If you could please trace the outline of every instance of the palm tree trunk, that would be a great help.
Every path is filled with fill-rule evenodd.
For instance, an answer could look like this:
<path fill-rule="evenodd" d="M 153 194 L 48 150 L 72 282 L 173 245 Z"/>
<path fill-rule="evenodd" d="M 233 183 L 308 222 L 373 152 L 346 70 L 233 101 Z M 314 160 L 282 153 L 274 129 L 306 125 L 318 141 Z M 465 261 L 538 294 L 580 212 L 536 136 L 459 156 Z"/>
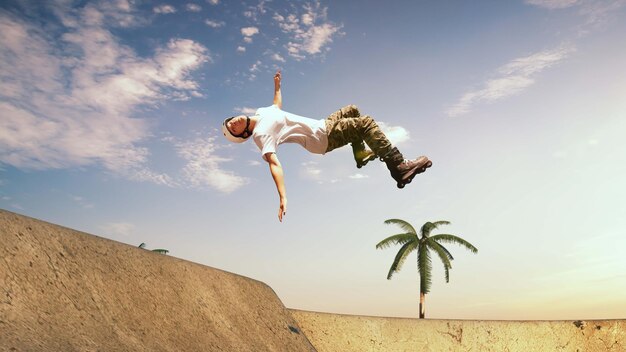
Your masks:
<path fill-rule="evenodd" d="M 420 299 L 419 310 L 420 308 L 419 317 L 420 319 L 424 319 L 425 317 L 425 294 L 422 292 L 420 292 Z"/>

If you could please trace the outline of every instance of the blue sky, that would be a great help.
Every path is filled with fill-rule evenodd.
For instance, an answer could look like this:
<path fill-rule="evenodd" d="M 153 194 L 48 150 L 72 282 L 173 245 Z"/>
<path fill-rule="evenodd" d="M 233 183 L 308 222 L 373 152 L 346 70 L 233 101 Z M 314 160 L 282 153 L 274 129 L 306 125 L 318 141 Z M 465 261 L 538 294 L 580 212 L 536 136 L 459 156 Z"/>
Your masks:
<path fill-rule="evenodd" d="M 271 285 L 288 307 L 341 313 L 417 317 L 418 283 L 414 256 L 390 282 L 385 279 L 396 250 L 375 251 L 374 244 L 398 231 L 382 222 L 397 217 L 417 225 L 442 218 L 453 223 L 440 231 L 459 235 L 479 248 L 477 256 L 450 245 L 454 258 L 449 285 L 444 280 L 442 265 L 435 260 L 433 287 L 427 298 L 428 318 L 511 319 L 562 319 L 623 318 L 626 313 L 626 259 L 626 186 L 623 179 L 626 169 L 626 1 L 552 0 L 448 2 L 308 1 L 59 1 L 3 1 L 0 13 L 0 207 L 126 243 L 170 250 L 171 255 L 258 279 Z M 283 109 L 301 115 L 322 119 L 343 105 L 354 104 L 377 120 L 407 158 L 427 154 L 435 165 L 400 191 L 381 162 L 356 170 L 349 146 L 319 157 L 293 145 L 282 145 L 278 153 L 285 171 L 289 207 L 284 223 L 277 221 L 278 196 L 267 168 L 254 144 L 232 145 L 219 136 L 220 122 L 227 117 L 272 104 L 273 74 L 279 68 L 283 73 Z"/>

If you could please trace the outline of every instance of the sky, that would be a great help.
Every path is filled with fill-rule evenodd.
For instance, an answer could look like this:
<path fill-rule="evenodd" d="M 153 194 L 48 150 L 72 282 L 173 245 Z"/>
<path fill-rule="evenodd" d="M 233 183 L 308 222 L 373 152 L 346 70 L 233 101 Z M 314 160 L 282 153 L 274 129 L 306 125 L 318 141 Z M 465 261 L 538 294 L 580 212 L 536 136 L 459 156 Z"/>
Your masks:
<path fill-rule="evenodd" d="M 396 217 L 419 227 L 427 221 L 451 221 L 434 232 L 458 235 L 478 248 L 477 255 L 452 244 L 446 246 L 454 257 L 449 283 L 445 282 L 443 265 L 433 256 L 433 285 L 426 299 L 426 317 L 449 319 L 610 319 L 626 317 L 626 62 L 626 0 L 418 1 L 227 1 L 223 0 L 155 1 L 5 1 L 0 6 L 0 208 L 132 245 L 169 249 L 169 255 L 253 278 L 270 285 L 288 308 L 347 314 L 404 317 L 418 317 L 419 287 L 415 253 L 390 281 L 385 278 L 399 247 L 376 251 L 375 244 L 401 230 L 383 222 Z M 348 146 L 323 155 L 312 155 L 298 145 L 281 145 L 277 154 L 284 168 L 289 209 L 282 223 L 277 220 L 279 197 L 266 164 L 254 143 L 231 144 L 219 134 L 222 119 L 273 104 L 273 73 L 282 70 L 283 110 L 321 120 L 344 105 L 353 104 L 376 120 L 407 159 L 427 154 L 434 166 L 400 191 L 383 163 L 375 161 L 357 170 Z"/>

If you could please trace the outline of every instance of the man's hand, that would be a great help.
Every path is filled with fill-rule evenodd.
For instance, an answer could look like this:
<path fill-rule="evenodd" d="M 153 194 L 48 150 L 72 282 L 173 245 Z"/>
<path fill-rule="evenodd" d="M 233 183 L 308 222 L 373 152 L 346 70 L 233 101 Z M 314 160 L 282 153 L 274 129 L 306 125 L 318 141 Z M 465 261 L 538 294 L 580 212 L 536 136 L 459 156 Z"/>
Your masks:
<path fill-rule="evenodd" d="M 283 216 L 287 215 L 286 214 L 287 206 L 287 200 L 285 197 L 281 197 L 280 200 L 280 204 L 278 217 L 280 222 L 282 222 Z"/>
<path fill-rule="evenodd" d="M 280 90 L 281 82 L 281 72 L 279 69 L 274 76 L 275 91 Z"/>
<path fill-rule="evenodd" d="M 279 109 L 282 109 L 282 103 L 281 82 L 281 72 L 279 69 L 274 76 L 274 83 L 275 87 L 273 103 L 274 105 L 278 106 Z"/>

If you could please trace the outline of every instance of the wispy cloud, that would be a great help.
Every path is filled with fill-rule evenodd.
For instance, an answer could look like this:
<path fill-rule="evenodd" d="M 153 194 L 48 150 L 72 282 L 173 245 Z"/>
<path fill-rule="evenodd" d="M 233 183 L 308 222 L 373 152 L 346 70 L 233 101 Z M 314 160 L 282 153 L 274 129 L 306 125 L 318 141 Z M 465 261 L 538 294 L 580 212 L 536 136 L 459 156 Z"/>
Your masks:
<path fill-rule="evenodd" d="M 319 167 L 317 162 L 313 161 L 307 161 L 309 162 L 305 162 L 301 163 L 302 169 L 301 173 L 302 172 L 304 177 L 319 181 L 322 173 L 322 171 Z"/>
<path fill-rule="evenodd" d="M 493 102 L 519 93 L 530 86 L 535 83 L 536 75 L 546 69 L 559 63 L 568 57 L 575 50 L 569 46 L 561 46 L 555 49 L 539 52 L 528 56 L 515 59 L 498 69 L 494 78 L 487 80 L 484 84 L 483 88 L 470 91 L 464 94 L 457 103 L 447 110 L 448 116 L 459 116 L 468 113 L 475 104 L 482 102 Z"/>
<path fill-rule="evenodd" d="M 217 5 L 219 4 L 219 0 L 207 0 L 208 3 L 212 5 Z"/>
<path fill-rule="evenodd" d="M 278 13 L 275 14 L 273 18 L 279 26 L 283 32 L 290 36 L 289 40 L 285 46 L 289 55 L 297 60 L 302 60 L 308 55 L 315 55 L 331 49 L 327 45 L 333 42 L 333 37 L 338 34 L 341 27 L 329 21 L 327 17 L 327 7 L 322 7 L 319 1 L 312 3 L 308 3 L 303 6 L 303 13 L 291 13 L 284 16 Z"/>
<path fill-rule="evenodd" d="M 192 72 L 211 59 L 206 48 L 192 40 L 174 39 L 156 49 L 152 56 L 142 57 L 120 42 L 111 32 L 110 26 L 125 26 L 138 23 L 132 19 L 132 8 L 124 6 L 121 0 L 115 8 L 106 2 L 90 3 L 79 9 L 54 9 L 59 14 L 62 25 L 55 27 L 59 32 L 49 33 L 42 25 L 0 12 L 0 79 L 3 83 L 0 100 L 0 162 L 24 169 L 39 169 L 62 168 L 90 165 L 102 165 L 108 170 L 132 179 L 168 184 L 172 181 L 168 176 L 149 171 L 146 165 L 149 155 L 148 149 L 139 145 L 150 136 L 150 127 L 146 120 L 133 117 L 137 109 L 143 106 L 152 106 L 168 100 L 187 100 L 199 87 L 191 77 Z M 110 15 L 116 10 L 119 16 Z"/>
<path fill-rule="evenodd" d="M 112 237 L 122 236 L 123 237 L 130 237 L 135 231 L 135 225 L 125 222 L 112 222 L 100 226 L 101 229 L 107 236 Z"/>
<path fill-rule="evenodd" d="M 198 138 L 187 141 L 175 143 L 178 154 L 186 161 L 186 165 L 182 171 L 183 184 L 189 187 L 202 189 L 207 187 L 213 189 L 226 193 L 232 192 L 249 183 L 248 179 L 237 175 L 233 172 L 222 169 L 221 164 L 231 161 L 232 159 L 220 157 L 215 153 L 219 147 L 215 142 L 215 137 L 208 137 L 204 138 Z"/>
<path fill-rule="evenodd" d="M 282 56 L 277 53 L 275 53 L 270 56 L 272 60 L 285 63 L 286 61 Z"/>
<path fill-rule="evenodd" d="M 208 19 L 204 21 L 206 25 L 212 28 L 219 28 L 225 26 L 225 22 L 221 21 L 216 21 Z"/>
<path fill-rule="evenodd" d="M 246 115 L 253 115 L 255 114 L 257 110 L 256 108 L 248 107 L 237 107 L 233 110 L 236 112 Z"/>
<path fill-rule="evenodd" d="M 257 73 L 261 71 L 263 69 L 267 68 L 267 65 L 265 65 L 259 60 L 258 60 L 252 64 L 248 70 L 249 71 L 242 74 L 244 77 L 248 77 L 249 80 L 252 81 L 257 77 Z"/>
<path fill-rule="evenodd" d="M 560 9 L 570 7 L 575 5 L 581 1 L 579 0 L 526 0 L 525 3 L 529 4 L 550 9 Z"/>
<path fill-rule="evenodd" d="M 198 12 L 202 11 L 202 7 L 196 4 L 191 3 L 187 3 L 185 7 L 187 11 L 194 12 Z"/>
<path fill-rule="evenodd" d="M 249 69 L 250 72 L 255 73 L 253 72 L 258 72 L 260 69 L 261 61 L 257 60 Z"/>
<path fill-rule="evenodd" d="M 249 6 L 246 11 L 243 12 L 244 17 L 251 19 L 254 23 L 258 23 L 259 21 L 259 17 L 263 15 L 267 12 L 266 5 L 267 1 L 265 0 L 260 0 L 258 4 L 254 6 Z"/>
<path fill-rule="evenodd" d="M 602 28 L 610 21 L 615 18 L 615 14 L 619 13 L 618 10 L 626 6 L 626 0 L 586 0 L 588 1 L 583 1 L 580 7 L 580 14 L 585 17 L 585 22 L 580 30 L 580 35 L 585 35 L 595 29 Z"/>
<path fill-rule="evenodd" d="M 551 10 L 557 10 L 573 8 L 577 9 L 579 14 L 584 20 L 578 28 L 578 34 L 583 37 L 596 29 L 601 28 L 614 17 L 618 10 L 626 5 L 626 0 L 525 0 L 527 4 Z"/>
<path fill-rule="evenodd" d="M 157 14 L 169 14 L 176 13 L 176 8 L 170 5 L 161 5 L 153 8 L 153 12 Z"/>
<path fill-rule="evenodd" d="M 355 173 L 357 174 L 351 175 L 348 177 L 351 179 L 360 179 L 369 178 L 369 176 L 368 175 L 364 175 L 359 173 Z"/>
<path fill-rule="evenodd" d="M 71 199 L 82 207 L 86 209 L 90 209 L 94 208 L 95 205 L 94 204 L 89 202 L 82 197 L 80 196 L 70 195 L 70 197 Z"/>

